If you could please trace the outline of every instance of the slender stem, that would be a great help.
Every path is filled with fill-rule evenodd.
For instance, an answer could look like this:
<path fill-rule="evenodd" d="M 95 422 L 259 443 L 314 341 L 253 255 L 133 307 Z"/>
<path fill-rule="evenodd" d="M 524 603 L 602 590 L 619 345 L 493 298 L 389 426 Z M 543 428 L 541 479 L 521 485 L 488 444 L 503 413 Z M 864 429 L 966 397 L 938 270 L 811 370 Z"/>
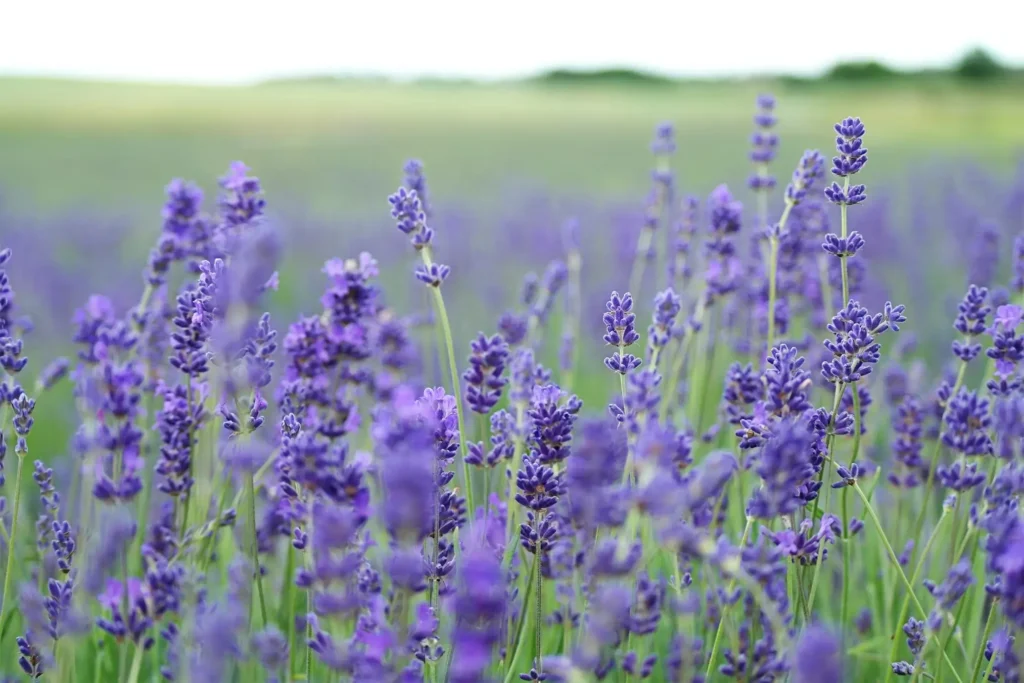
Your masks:
<path fill-rule="evenodd" d="M 709 656 L 705 676 L 709 681 L 711 678 L 725 624 L 725 617 L 730 605 L 726 604 L 722 606 L 722 611 L 712 644 L 711 652 Z M 745 545 L 753 524 L 753 517 L 748 516 L 746 524 L 739 546 L 741 550 Z M 726 589 L 727 594 L 731 592 L 734 588 L 737 580 L 734 577 Z"/>
<path fill-rule="evenodd" d="M 842 289 L 843 299 L 842 306 L 845 307 L 850 299 L 849 282 L 846 257 L 840 257 L 842 284 Z M 840 205 L 841 231 L 841 239 L 846 241 L 848 233 L 848 219 L 847 215 L 848 207 L 845 203 Z M 844 179 L 844 195 L 848 194 L 850 183 L 848 175 Z"/>
<path fill-rule="evenodd" d="M 940 433 L 935 442 L 929 464 L 928 476 L 926 480 L 923 493 L 924 497 L 921 508 L 915 521 L 911 538 L 915 539 L 920 537 L 928 511 L 928 504 L 932 491 L 939 458 L 942 451 L 942 439 L 941 434 L 942 426 L 952 400 L 963 384 L 967 366 L 966 362 L 961 362 L 954 385 L 951 390 L 949 399 L 943 409 L 939 424 Z"/>
<path fill-rule="evenodd" d="M 829 277 L 828 260 L 828 255 L 824 254 L 818 258 L 819 276 L 823 309 L 823 313 L 828 316 L 834 303 L 834 298 Z"/>
<path fill-rule="evenodd" d="M 439 316 L 438 323 L 442 329 L 447 353 L 453 394 L 455 401 L 457 417 L 461 436 L 459 442 L 463 474 L 465 482 L 469 524 L 472 525 L 475 510 L 469 466 L 466 461 L 467 447 L 466 426 L 462 404 L 462 395 L 458 370 L 450 324 L 443 297 L 439 287 L 430 287 Z M 423 250 L 425 260 L 429 258 Z"/>
<path fill-rule="evenodd" d="M 876 512 L 870 501 L 858 483 L 854 482 L 852 487 L 864 503 L 866 510 L 883 542 L 891 560 L 894 564 L 903 583 L 915 605 L 922 615 L 927 615 L 927 612 L 917 597 L 912 585 L 899 563 L 898 557 L 885 533 L 884 529 Z M 958 683 L 963 683 L 944 650 L 942 654 L 943 659 L 949 667 Z M 938 642 L 937 636 L 933 634 L 932 638 Z"/>
<path fill-rule="evenodd" d="M 187 441 L 189 452 L 189 471 L 188 475 L 194 483 L 194 469 L 196 453 L 194 451 L 194 442 L 192 418 L 194 412 L 193 408 L 194 396 L 193 384 L 191 376 L 186 375 L 187 387 L 187 404 L 189 416 L 187 435 Z M 192 495 L 192 490 L 195 486 L 195 482 L 185 493 L 185 500 L 181 526 L 179 530 L 179 541 L 183 539 L 186 533 L 188 528 Z"/>
<path fill-rule="evenodd" d="M 17 453 L 17 459 L 18 463 L 16 471 L 15 492 L 12 515 L 12 520 L 10 534 L 10 541 L 7 547 L 7 559 L 3 587 L 3 592 L 0 596 L 0 627 L 5 624 L 6 609 L 8 605 L 7 597 L 11 594 L 11 589 L 16 551 L 18 526 L 21 503 L 24 457 L 24 453 Z M 0 643 L 4 634 L 0 631 Z"/>
<path fill-rule="evenodd" d="M 978 681 L 982 662 L 989 635 L 994 624 L 994 616 L 996 612 L 997 602 L 998 598 L 989 605 L 989 609 L 981 639 L 978 644 L 977 651 L 972 669 L 971 681 Z M 994 661 L 996 656 L 994 651 L 991 659 Z M 980 680 L 988 680 L 987 676 Z"/>
<path fill-rule="evenodd" d="M 259 548 L 256 515 L 256 494 L 253 474 L 246 476 L 245 485 L 249 501 L 248 520 L 250 536 L 250 554 L 258 596 L 262 626 L 266 627 L 268 621 L 266 603 L 264 592 L 262 576 L 259 559 Z M 252 608 L 250 604 L 249 615 L 249 622 L 251 627 L 252 617 Z"/>
<path fill-rule="evenodd" d="M 943 507 L 943 512 L 928 538 L 922 552 L 915 563 L 910 580 L 910 585 L 916 585 L 932 546 L 937 537 L 939 531 L 948 515 L 948 510 Z M 892 643 L 890 650 L 888 661 L 895 661 L 899 645 L 899 634 L 909 611 L 910 599 L 909 592 L 905 597 L 898 616 L 894 632 L 891 637 Z M 891 671 L 887 676 L 887 680 L 892 676 Z"/>
<path fill-rule="evenodd" d="M 131 669 L 128 676 L 128 683 L 137 683 L 141 671 L 141 667 L 145 650 L 141 645 L 136 645 L 135 650 L 131 664 Z"/>
<path fill-rule="evenodd" d="M 667 379 L 665 395 L 661 403 L 661 420 L 665 421 L 672 406 L 675 402 L 675 394 L 688 352 L 693 339 L 697 334 L 696 330 L 692 329 L 685 334 L 679 345 L 680 347 L 674 359 Z M 698 303 L 693 315 L 695 325 L 701 325 L 706 309 L 704 293 L 702 292 L 699 296 Z"/>
<path fill-rule="evenodd" d="M 535 588 L 535 577 L 539 572 L 536 567 L 531 567 L 531 573 L 523 597 L 523 605 L 513 639 L 506 651 L 506 663 L 504 683 L 510 683 L 516 675 L 516 664 L 520 656 L 525 641 L 522 637 L 526 622 L 531 614 L 529 606 L 532 593 Z M 534 563 L 539 565 L 539 559 L 535 556 Z"/>
<path fill-rule="evenodd" d="M 775 313 L 777 293 L 777 273 L 779 250 L 779 237 L 772 233 L 769 237 L 769 261 L 768 265 L 769 275 L 768 327 L 766 353 L 770 353 L 774 345 L 775 333 Z M 787 201 L 779 222 L 779 234 L 783 231 L 788 220 L 793 204 Z M 767 219 L 766 214 L 762 222 L 767 226 Z M 767 200 L 766 193 L 762 192 L 765 197 L 765 204 Z"/>
<path fill-rule="evenodd" d="M 535 647 L 534 654 L 538 671 L 542 671 L 543 645 L 543 576 L 541 572 L 541 552 L 540 522 L 542 513 L 538 512 L 535 517 L 535 531 L 537 535 L 537 544 L 535 554 L 534 570 L 536 574 L 535 609 L 534 629 Z"/>
<path fill-rule="evenodd" d="M 842 640 L 845 641 L 848 625 L 849 589 L 852 582 L 850 578 L 849 535 L 848 487 L 844 487 L 841 498 L 843 528 L 841 535 L 843 543 L 842 551 L 843 571 L 843 583 L 840 615 Z M 862 425 L 861 410 L 858 388 L 854 383 L 851 387 L 853 399 L 853 411 L 854 415 L 853 434 L 854 439 L 851 463 L 856 462 L 860 449 Z"/>
<path fill-rule="evenodd" d="M 567 267 L 568 273 L 565 326 L 567 333 L 574 341 L 569 361 L 569 367 L 564 370 L 562 377 L 562 385 L 567 393 L 572 393 L 575 377 L 579 351 L 579 339 L 581 320 L 581 271 L 582 263 L 581 254 L 578 249 L 570 249 L 567 255 Z"/>
<path fill-rule="evenodd" d="M 521 402 L 515 402 L 516 427 L 514 439 L 514 447 L 511 471 L 508 484 L 508 494 L 505 501 L 512 501 L 515 494 L 517 473 L 521 466 L 525 448 L 522 436 L 525 413 L 525 405 Z M 521 506 L 512 504 L 506 512 L 506 528 L 505 532 L 506 548 L 503 564 L 505 571 L 510 568 L 515 551 L 518 547 L 518 540 L 512 535 L 516 533 L 518 513 Z"/>
<path fill-rule="evenodd" d="M 286 560 L 284 580 L 285 584 L 283 587 L 284 593 L 280 610 L 279 620 L 282 630 L 287 633 L 288 641 L 288 662 L 286 668 L 286 674 L 290 681 L 292 673 L 291 660 L 295 649 L 296 627 L 294 610 L 295 598 L 295 584 L 294 577 L 296 550 L 293 544 L 289 538 Z"/>

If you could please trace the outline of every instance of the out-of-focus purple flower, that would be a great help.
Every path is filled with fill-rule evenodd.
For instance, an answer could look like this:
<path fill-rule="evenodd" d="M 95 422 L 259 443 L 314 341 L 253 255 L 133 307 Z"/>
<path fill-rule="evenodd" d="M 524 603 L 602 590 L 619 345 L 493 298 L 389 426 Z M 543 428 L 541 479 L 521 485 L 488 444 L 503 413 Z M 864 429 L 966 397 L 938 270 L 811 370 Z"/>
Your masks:
<path fill-rule="evenodd" d="M 969 255 L 967 278 L 968 284 L 974 284 L 984 287 L 991 287 L 995 282 L 1001 258 L 1000 247 L 1000 232 L 995 224 L 988 222 L 984 222 L 978 227 L 977 236 L 971 243 Z"/>
<path fill-rule="evenodd" d="M 406 161 L 403 170 L 405 175 L 404 182 L 405 187 L 415 192 L 419 200 L 424 215 L 429 219 L 432 213 L 432 208 L 429 201 L 428 192 L 425 176 L 423 169 L 423 163 L 417 159 L 410 159 Z"/>
<path fill-rule="evenodd" d="M 0 250 L 0 368 L 12 375 L 19 373 L 27 364 L 28 359 L 22 356 L 23 342 L 15 336 L 14 322 L 13 318 L 14 310 L 14 294 L 10 284 L 10 280 L 4 267 L 10 260 L 12 253 L 10 248 Z"/>
<path fill-rule="evenodd" d="M 1019 297 L 1024 291 L 1024 233 L 1021 233 L 1015 238 L 1013 246 L 1013 256 L 1012 261 L 1013 277 L 1011 281 L 1011 286 L 1014 291 Z"/>
<path fill-rule="evenodd" d="M 793 683 L 841 683 L 845 679 L 843 659 L 839 641 L 831 632 L 818 625 L 812 625 L 805 628 L 797 641 L 791 668 Z"/>
<path fill-rule="evenodd" d="M 786 189 L 785 199 L 788 203 L 795 206 L 800 204 L 823 174 L 824 160 L 821 154 L 816 150 L 807 150 L 803 154 L 793 174 L 792 179 Z"/>
<path fill-rule="evenodd" d="M 780 422 L 775 426 L 773 435 L 767 440 L 754 468 L 762 481 L 762 485 L 752 496 L 748 505 L 748 514 L 761 519 L 769 519 L 781 515 L 788 515 L 798 510 L 802 502 L 797 496 L 799 487 L 816 473 L 811 460 L 813 454 L 812 447 L 813 436 L 801 421 L 789 419 Z"/>
<path fill-rule="evenodd" d="M 675 334 L 675 321 L 682 307 L 681 298 L 670 288 L 656 294 L 654 301 L 654 311 L 652 324 L 648 328 L 648 358 L 653 361 Z"/>
<path fill-rule="evenodd" d="M 500 640 L 507 607 L 505 579 L 499 558 L 484 547 L 471 544 L 462 555 L 459 571 L 460 580 L 452 600 L 455 622 L 452 641 L 459 646 L 453 651 L 451 665 L 451 680 L 455 683 L 474 683 L 485 680 L 485 674 L 492 663 L 495 649 Z"/>
<path fill-rule="evenodd" d="M 243 225 L 252 223 L 263 215 L 265 206 L 262 188 L 259 179 L 249 175 L 249 168 L 242 162 L 236 161 L 231 163 L 227 174 L 218 181 L 221 191 L 218 201 L 222 219 L 226 227 L 233 229 Z"/>
<path fill-rule="evenodd" d="M 750 160 L 756 165 L 761 167 L 758 172 L 750 176 L 747 186 L 756 191 L 767 191 L 775 187 L 775 179 L 767 174 L 766 166 L 775 158 L 778 144 L 778 137 L 772 130 L 777 122 L 774 112 L 775 106 L 775 99 L 772 95 L 764 94 L 757 97 L 757 112 L 754 117 L 755 131 L 751 137 L 752 150 L 749 154 Z"/>

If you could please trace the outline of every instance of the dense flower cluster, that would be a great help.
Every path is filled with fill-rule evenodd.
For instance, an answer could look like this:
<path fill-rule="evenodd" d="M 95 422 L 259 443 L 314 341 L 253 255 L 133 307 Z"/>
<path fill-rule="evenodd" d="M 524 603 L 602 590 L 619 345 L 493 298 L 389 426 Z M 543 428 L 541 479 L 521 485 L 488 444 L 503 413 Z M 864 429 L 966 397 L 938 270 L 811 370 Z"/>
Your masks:
<path fill-rule="evenodd" d="M 676 130 L 667 123 L 655 129 L 651 194 L 629 226 L 639 230 L 632 271 L 591 269 L 587 220 L 571 221 L 496 326 L 468 340 L 466 285 L 441 287 L 455 270 L 435 260 L 436 207 L 420 161 L 406 163 L 403 184 L 389 199 L 392 218 L 419 260 L 412 270 L 429 310 L 398 311 L 422 301 L 385 298 L 379 263 L 368 253 L 325 261 L 318 307 L 280 327 L 277 266 L 281 252 L 260 181 L 242 163 L 233 163 L 208 214 L 197 185 L 172 180 L 137 305 L 125 309 L 119 297 L 88 296 L 72 319 L 73 359 L 29 366 L 28 324 L 8 273 L 13 251 L 0 249 L 0 671 L 42 680 L 291 681 L 416 682 L 742 681 L 812 683 L 909 678 L 1020 681 L 1018 640 L 1024 621 L 1024 426 L 1023 240 L 1016 238 L 1009 271 L 998 264 L 1000 237 L 984 237 L 967 266 L 973 280 L 954 315 L 953 366 L 935 389 L 910 339 L 882 347 L 908 320 L 905 308 L 886 301 L 855 255 L 872 254 L 885 221 L 866 206 L 864 234 L 848 230 L 848 207 L 867 201 L 864 186 L 849 183 L 867 164 L 863 122 L 851 117 L 835 125 L 837 151 L 824 197 L 838 206 L 839 235 L 816 186 L 825 162 L 817 150 L 803 153 L 770 221 L 775 181 L 768 168 L 779 150 L 773 97 L 758 97 L 752 146 L 754 216 L 721 184 L 706 201 L 676 198 Z M 79 425 L 62 459 L 51 437 L 66 376 Z M 599 331 L 583 272 L 608 293 Z M 593 352 L 599 333 L 609 352 L 603 377 Z"/>

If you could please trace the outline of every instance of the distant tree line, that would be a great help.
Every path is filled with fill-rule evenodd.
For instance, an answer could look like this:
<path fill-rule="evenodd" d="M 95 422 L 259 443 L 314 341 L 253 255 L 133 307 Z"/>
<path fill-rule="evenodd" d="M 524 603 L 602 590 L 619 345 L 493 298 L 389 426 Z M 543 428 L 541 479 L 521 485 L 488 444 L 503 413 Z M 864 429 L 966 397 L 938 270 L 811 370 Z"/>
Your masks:
<path fill-rule="evenodd" d="M 980 83 L 992 82 L 1009 76 L 1021 74 L 1021 70 L 1006 66 L 984 49 L 976 48 L 968 52 L 950 67 L 937 69 L 913 70 L 898 69 L 877 60 L 854 61 L 838 63 L 819 77 L 780 76 L 781 80 L 788 82 L 810 84 L 831 82 L 836 83 L 874 83 L 945 78 L 953 78 L 967 82 Z M 554 69 L 543 73 L 531 80 L 544 84 L 557 85 L 589 84 L 598 85 L 669 85 L 685 82 L 664 75 L 628 68 L 610 68 L 591 70 Z"/>

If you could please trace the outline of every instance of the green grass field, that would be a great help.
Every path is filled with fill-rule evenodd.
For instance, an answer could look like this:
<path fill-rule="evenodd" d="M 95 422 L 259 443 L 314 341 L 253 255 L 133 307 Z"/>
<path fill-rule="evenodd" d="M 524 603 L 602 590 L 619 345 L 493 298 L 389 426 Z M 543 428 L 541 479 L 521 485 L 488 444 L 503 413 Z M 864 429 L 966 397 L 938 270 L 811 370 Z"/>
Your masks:
<path fill-rule="evenodd" d="M 0 186 L 7 201 L 28 208 L 64 208 L 81 204 L 127 211 L 156 210 L 167 179 L 178 175 L 209 183 L 234 159 L 244 159 L 264 181 L 271 201 L 300 203 L 318 213 L 379 211 L 382 195 L 398 184 L 403 160 L 413 155 L 424 159 L 435 195 L 451 199 L 487 201 L 514 182 L 525 180 L 558 190 L 619 197 L 641 197 L 648 184 L 648 142 L 654 125 L 665 119 L 677 124 L 682 185 L 704 191 L 720 180 L 739 181 L 747 173 L 746 150 L 755 93 L 772 89 L 779 98 L 780 177 L 805 147 L 831 147 L 830 124 L 846 115 L 860 115 L 870 128 L 873 175 L 899 169 L 925 155 L 969 155 L 998 166 L 1007 165 L 1022 142 L 1019 123 L 1024 117 L 1024 91 L 1015 88 L 974 90 L 951 84 L 918 87 L 788 88 L 775 84 L 701 84 L 672 87 L 548 87 L 536 85 L 396 85 L 380 83 L 300 83 L 228 88 L 71 82 L 58 80 L 0 79 Z"/>

